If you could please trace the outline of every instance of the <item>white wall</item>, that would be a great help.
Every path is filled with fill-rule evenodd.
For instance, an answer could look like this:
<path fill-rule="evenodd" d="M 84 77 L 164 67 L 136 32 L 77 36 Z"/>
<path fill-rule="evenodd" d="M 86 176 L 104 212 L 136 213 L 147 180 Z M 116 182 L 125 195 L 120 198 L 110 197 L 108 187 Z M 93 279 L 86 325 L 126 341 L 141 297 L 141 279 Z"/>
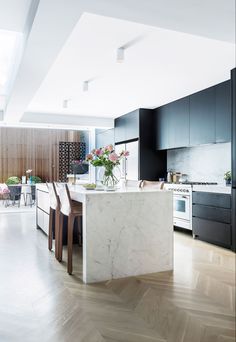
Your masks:
<path fill-rule="evenodd" d="M 217 144 L 203 145 L 196 147 L 177 149 L 167 151 L 167 169 L 184 173 L 188 175 L 188 181 L 195 181 L 216 182 L 220 184 L 225 183 L 223 178 L 225 172 L 231 169 L 231 143 L 223 143 Z"/>

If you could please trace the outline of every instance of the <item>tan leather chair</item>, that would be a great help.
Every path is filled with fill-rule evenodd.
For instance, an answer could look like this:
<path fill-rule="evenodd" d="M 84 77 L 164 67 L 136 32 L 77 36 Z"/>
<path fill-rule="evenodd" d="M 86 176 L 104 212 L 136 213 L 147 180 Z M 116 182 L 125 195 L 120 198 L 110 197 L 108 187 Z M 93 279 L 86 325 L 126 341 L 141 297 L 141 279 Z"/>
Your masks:
<path fill-rule="evenodd" d="M 72 264 L 73 242 L 73 238 L 74 222 L 77 217 L 78 219 L 78 224 L 81 231 L 81 226 L 80 217 L 82 217 L 82 203 L 77 202 L 71 200 L 69 189 L 67 184 L 57 184 L 57 192 L 59 195 L 61 205 L 60 208 L 60 220 L 58 236 L 58 261 L 62 261 L 62 256 L 63 248 L 62 244 L 63 222 L 63 216 L 61 215 L 66 215 L 68 218 L 67 235 L 68 233 L 67 244 L 68 253 L 67 268 L 67 272 L 72 275 Z"/>
<path fill-rule="evenodd" d="M 49 226 L 48 245 L 48 249 L 52 251 L 53 231 L 53 217 L 55 217 L 54 223 L 55 222 L 54 228 L 55 226 L 55 256 L 58 260 L 58 236 L 60 220 L 60 200 L 56 190 L 56 187 L 54 183 L 46 183 L 49 191 L 50 208 L 49 219 Z"/>
<path fill-rule="evenodd" d="M 143 180 L 141 183 L 141 188 L 150 188 L 154 189 L 161 190 L 164 188 L 164 182 L 157 181 L 153 181 Z"/>

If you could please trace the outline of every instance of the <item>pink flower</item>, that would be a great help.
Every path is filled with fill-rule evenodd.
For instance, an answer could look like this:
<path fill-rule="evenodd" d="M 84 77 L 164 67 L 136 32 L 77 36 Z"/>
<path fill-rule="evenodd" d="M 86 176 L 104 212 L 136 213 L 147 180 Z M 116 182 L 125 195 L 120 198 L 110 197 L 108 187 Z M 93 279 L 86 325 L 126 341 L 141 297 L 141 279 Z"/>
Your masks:
<path fill-rule="evenodd" d="M 129 156 L 129 151 L 124 151 L 123 154 L 125 157 Z"/>
<path fill-rule="evenodd" d="M 93 156 L 90 152 L 90 154 L 87 154 L 86 159 L 87 161 L 92 160 L 93 160 Z"/>
<path fill-rule="evenodd" d="M 96 149 L 95 152 L 96 157 L 97 156 L 101 156 L 103 153 L 102 149 L 100 148 L 101 149 Z"/>
<path fill-rule="evenodd" d="M 113 145 L 111 143 L 109 146 L 108 144 L 105 148 L 106 151 L 112 152 L 114 149 Z"/>
<path fill-rule="evenodd" d="M 109 155 L 109 160 L 113 162 L 113 163 L 117 163 L 116 162 L 118 159 L 118 155 L 114 152 Z"/>

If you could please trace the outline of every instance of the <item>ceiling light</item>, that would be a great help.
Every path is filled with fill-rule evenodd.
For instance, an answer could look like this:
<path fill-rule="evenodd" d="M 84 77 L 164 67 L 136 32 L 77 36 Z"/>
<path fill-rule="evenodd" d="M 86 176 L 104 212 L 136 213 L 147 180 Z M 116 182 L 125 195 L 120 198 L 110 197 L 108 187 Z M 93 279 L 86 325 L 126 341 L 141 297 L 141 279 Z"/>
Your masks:
<path fill-rule="evenodd" d="M 86 92 L 88 91 L 88 84 L 89 82 L 88 81 L 84 81 L 83 84 L 83 91 Z"/>
<path fill-rule="evenodd" d="M 72 100 L 70 99 L 64 99 L 63 102 L 62 107 L 66 109 L 67 107 L 68 109 L 68 102 Z"/>
<path fill-rule="evenodd" d="M 124 60 L 124 49 L 125 48 L 121 47 L 117 49 L 116 60 L 117 63 L 122 63 Z"/>

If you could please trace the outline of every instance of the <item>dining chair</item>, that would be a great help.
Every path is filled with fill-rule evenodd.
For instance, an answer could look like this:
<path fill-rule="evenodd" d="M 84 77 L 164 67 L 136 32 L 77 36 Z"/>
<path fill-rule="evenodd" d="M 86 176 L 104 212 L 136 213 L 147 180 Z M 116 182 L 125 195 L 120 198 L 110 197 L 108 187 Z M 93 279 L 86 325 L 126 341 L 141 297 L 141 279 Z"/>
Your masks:
<path fill-rule="evenodd" d="M 8 187 L 9 191 L 9 198 L 12 202 L 12 205 L 15 205 L 16 201 L 18 201 L 18 207 L 20 207 L 21 195 L 21 185 L 12 185 Z"/>
<path fill-rule="evenodd" d="M 154 181 L 142 180 L 141 184 L 140 185 L 141 188 L 147 188 L 161 190 L 164 188 L 164 182 L 162 181 Z"/>
<path fill-rule="evenodd" d="M 57 191 L 59 195 L 61 205 L 60 208 L 60 220 L 58 236 L 58 261 L 62 261 L 63 243 L 62 245 L 63 223 L 63 215 L 68 216 L 67 233 L 67 273 L 72 274 L 73 265 L 72 264 L 73 242 L 73 235 L 75 219 L 77 218 L 79 231 L 82 237 L 81 216 L 82 218 L 82 203 L 77 202 L 72 200 L 70 194 L 69 189 L 67 184 L 63 184 L 57 183 Z"/>
<path fill-rule="evenodd" d="M 53 233 L 54 231 L 55 241 L 55 256 L 57 260 L 58 258 L 58 236 L 60 220 L 60 201 L 59 196 L 57 193 L 56 187 L 54 183 L 49 183 L 47 182 L 46 184 L 48 188 L 49 194 L 50 211 L 49 212 L 49 225 L 48 244 L 48 248 L 51 252 L 52 248 L 53 240 Z M 53 228 L 54 225 L 54 230 Z"/>
<path fill-rule="evenodd" d="M 28 199 L 29 199 L 29 203 L 31 208 L 34 203 L 35 203 L 35 185 L 23 184 L 22 186 L 21 195 L 23 196 L 24 200 L 25 207 L 28 203 Z"/>

